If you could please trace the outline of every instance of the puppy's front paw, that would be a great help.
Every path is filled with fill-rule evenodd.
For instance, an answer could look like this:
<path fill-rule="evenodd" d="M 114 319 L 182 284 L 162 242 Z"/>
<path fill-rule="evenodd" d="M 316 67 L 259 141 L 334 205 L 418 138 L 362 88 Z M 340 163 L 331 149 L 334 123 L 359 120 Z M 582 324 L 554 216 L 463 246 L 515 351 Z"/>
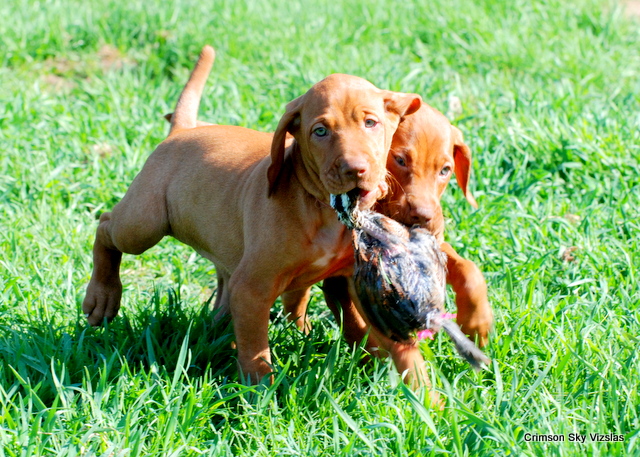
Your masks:
<path fill-rule="evenodd" d="M 247 362 L 241 363 L 239 358 L 239 368 L 240 374 L 244 382 L 249 385 L 256 385 L 266 380 L 270 384 L 274 381 L 273 375 L 269 376 L 273 371 L 271 365 L 264 359 L 257 358 Z"/>
<path fill-rule="evenodd" d="M 106 317 L 109 322 L 116 316 L 119 310 L 122 291 L 122 285 L 119 279 L 108 282 L 99 282 L 92 279 L 88 285 L 87 292 L 82 307 L 84 313 L 87 318 L 88 323 L 93 326 L 101 325 Z"/>
<path fill-rule="evenodd" d="M 462 331 L 481 348 L 485 346 L 488 342 L 488 336 L 492 326 L 493 320 L 493 314 L 491 308 L 487 302 L 485 306 L 473 308 L 470 313 L 466 312 L 459 308 L 456 320 Z"/>

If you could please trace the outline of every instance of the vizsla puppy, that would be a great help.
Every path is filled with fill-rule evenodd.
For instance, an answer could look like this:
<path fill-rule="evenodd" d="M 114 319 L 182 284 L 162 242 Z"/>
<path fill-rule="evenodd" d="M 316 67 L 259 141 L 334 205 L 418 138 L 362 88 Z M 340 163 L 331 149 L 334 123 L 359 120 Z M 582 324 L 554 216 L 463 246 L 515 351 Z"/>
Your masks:
<path fill-rule="evenodd" d="M 196 116 L 203 85 L 214 58 L 213 48 L 206 47 L 178 102 L 168 138 L 153 152 L 123 198 L 112 211 L 101 216 L 94 246 L 94 268 L 83 305 L 89 324 L 96 325 L 117 315 L 122 291 L 119 269 L 122 253 L 140 254 L 170 234 L 215 263 L 223 289 L 217 298 L 218 308 L 231 310 L 241 372 L 254 383 L 271 372 L 267 332 L 270 309 L 275 299 L 284 292 L 301 290 L 330 276 L 351 274 L 354 257 L 349 233 L 328 204 L 330 194 L 340 194 L 358 187 L 362 209 L 370 207 L 388 190 L 385 182 L 386 162 L 393 135 L 401 119 L 420 109 L 420 96 L 380 90 L 363 79 L 346 75 L 332 75 L 315 85 L 304 95 L 289 103 L 274 135 L 234 126 L 211 125 L 196 127 Z M 287 132 L 295 139 L 285 148 Z"/>

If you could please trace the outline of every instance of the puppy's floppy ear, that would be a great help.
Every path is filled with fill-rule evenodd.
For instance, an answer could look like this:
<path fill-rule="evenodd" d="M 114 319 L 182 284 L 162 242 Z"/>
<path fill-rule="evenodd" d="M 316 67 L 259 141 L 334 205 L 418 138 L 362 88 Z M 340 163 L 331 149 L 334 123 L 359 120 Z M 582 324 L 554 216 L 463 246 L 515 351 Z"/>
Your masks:
<path fill-rule="evenodd" d="M 463 142 L 463 136 L 460 130 L 453 126 L 451 126 L 454 149 L 453 153 L 455 166 L 455 174 L 458 185 L 462 190 L 467 200 L 474 208 L 478 208 L 477 202 L 468 188 L 470 173 L 471 173 L 472 159 L 471 149 Z"/>
<path fill-rule="evenodd" d="M 271 147 L 271 163 L 268 169 L 267 174 L 269 186 L 268 195 L 270 196 L 275 192 L 277 181 L 283 165 L 285 157 L 285 143 L 287 139 L 287 134 L 295 132 L 300 124 L 300 114 L 304 99 L 304 95 L 299 97 L 287 104 L 285 113 L 280 120 L 274 135 Z"/>
<path fill-rule="evenodd" d="M 422 105 L 422 99 L 418 94 L 394 92 L 390 91 L 385 91 L 385 109 L 387 112 L 391 112 L 399 116 L 400 119 L 405 116 L 415 113 Z"/>

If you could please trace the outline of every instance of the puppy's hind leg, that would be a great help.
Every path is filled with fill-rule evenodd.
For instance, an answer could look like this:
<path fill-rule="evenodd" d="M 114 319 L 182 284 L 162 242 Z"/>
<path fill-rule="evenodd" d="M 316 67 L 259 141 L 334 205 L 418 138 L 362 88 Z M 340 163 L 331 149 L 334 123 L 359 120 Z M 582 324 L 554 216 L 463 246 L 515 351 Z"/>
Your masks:
<path fill-rule="evenodd" d="M 116 316 L 120 307 L 122 288 L 119 272 L 122 253 L 140 254 L 159 242 L 167 232 L 166 211 L 160 204 L 154 204 L 154 197 L 146 192 L 136 193 L 136 180 L 121 202 L 115 206 L 113 212 L 101 214 L 93 249 L 93 270 L 82 307 L 89 324 L 94 326 L 102 323 L 104 319 L 111 320 Z"/>
<path fill-rule="evenodd" d="M 105 317 L 110 320 L 116 315 L 119 309 L 122 292 L 122 286 L 119 274 L 119 270 L 122 254 L 112 243 L 109 229 L 111 213 L 105 213 L 101 215 L 93 248 L 93 256 L 94 262 L 92 275 L 82 307 L 89 324 L 94 326 L 100 324 Z"/>
<path fill-rule="evenodd" d="M 214 319 L 217 321 L 230 314 L 230 304 L 228 283 L 229 281 L 229 275 L 216 267 L 217 287 L 215 299 L 213 307 Z"/>

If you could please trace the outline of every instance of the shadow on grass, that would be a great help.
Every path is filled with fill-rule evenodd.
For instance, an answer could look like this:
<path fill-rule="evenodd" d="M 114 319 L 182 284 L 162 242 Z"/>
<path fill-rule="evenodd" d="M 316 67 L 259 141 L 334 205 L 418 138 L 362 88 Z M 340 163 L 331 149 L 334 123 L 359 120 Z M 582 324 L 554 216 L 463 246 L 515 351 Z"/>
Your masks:
<path fill-rule="evenodd" d="M 156 374 L 168 383 L 179 370 L 184 383 L 199 385 L 209 383 L 217 389 L 234 392 L 241 383 L 237 368 L 232 324 L 228 317 L 216 321 L 210 307 L 211 299 L 201 305 L 191 306 L 181 300 L 175 289 L 171 289 L 164 295 L 155 292 L 149 305 L 133 311 L 122 310 L 113 322 L 95 328 L 88 326 L 81 315 L 75 325 L 60 326 L 59 321 L 28 318 L 20 322 L 4 322 L 0 315 L 0 386 L 8 397 L 35 395 L 40 408 L 51 407 L 59 396 L 58 385 L 99 390 L 101 385 L 113 385 L 123 376 L 147 378 Z M 333 378 L 347 384 L 355 382 L 365 356 L 361 348 L 349 349 L 340 336 L 333 319 L 317 319 L 309 336 L 301 333 L 293 323 L 288 322 L 277 304 L 270 325 L 270 338 L 276 382 L 275 390 L 284 394 L 292 387 L 315 394 L 318 381 L 333 385 Z M 189 354 L 187 358 L 182 350 L 185 343 Z"/>
<path fill-rule="evenodd" d="M 232 348 L 233 331 L 228 317 L 215 322 L 208 302 L 196 310 L 186 308 L 173 290 L 169 290 L 164 304 L 156 291 L 150 304 L 134 316 L 123 310 L 113 322 L 100 327 L 90 328 L 83 319 L 77 321 L 74 326 L 57 326 L 53 319 L 49 322 L 32 318 L 24 321 L 0 322 L 0 385 L 11 386 L 17 380 L 22 384 L 41 387 L 39 396 L 46 405 L 46 399 L 55 397 L 54 375 L 60 377 L 59 381 L 62 385 L 79 386 L 88 375 L 92 379 L 106 375 L 110 381 L 121 374 L 123 366 L 132 373 L 153 368 L 171 373 L 175 370 L 183 341 L 188 337 L 188 347 L 191 352 L 188 376 L 199 377 L 209 369 L 209 377 L 237 377 L 235 365 L 235 352 Z"/>

